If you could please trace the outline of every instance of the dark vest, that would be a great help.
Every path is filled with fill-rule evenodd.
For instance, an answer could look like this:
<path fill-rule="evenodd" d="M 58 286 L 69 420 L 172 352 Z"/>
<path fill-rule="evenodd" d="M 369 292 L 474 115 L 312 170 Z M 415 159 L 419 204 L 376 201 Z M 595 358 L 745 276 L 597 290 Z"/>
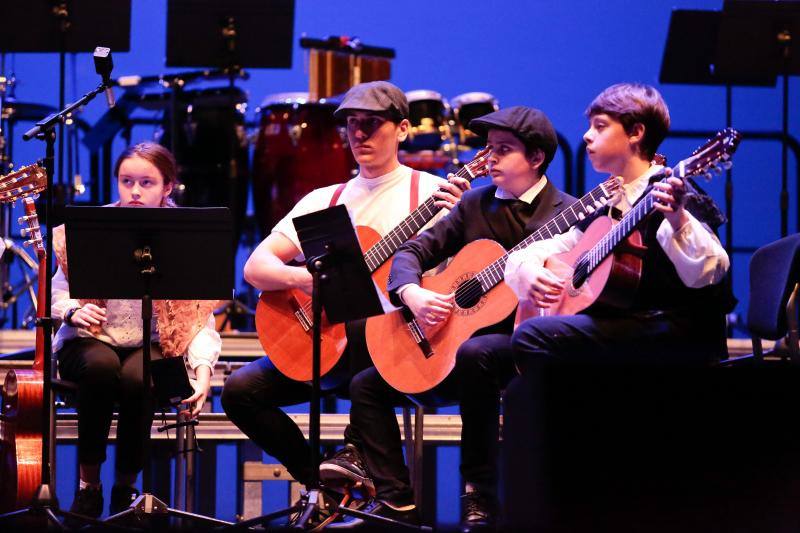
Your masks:
<path fill-rule="evenodd" d="M 688 288 L 680 278 L 675 267 L 662 248 L 656 237 L 658 229 L 664 219 L 663 213 L 657 211 L 650 214 L 638 228 L 642 235 L 643 243 L 647 250 L 643 259 L 642 276 L 631 310 L 635 312 L 674 311 L 704 318 L 713 315 L 720 316 L 729 312 L 736 306 L 736 300 L 733 295 L 730 271 L 716 284 L 700 288 Z M 718 217 L 719 211 L 707 195 L 702 202 L 694 201 L 687 202 L 686 209 L 697 219 L 715 230 L 720 222 Z M 607 215 L 609 210 L 605 209 L 578 224 L 578 228 L 584 231 L 596 216 Z M 650 191 L 649 187 L 636 203 L 640 202 Z M 598 310 L 598 315 L 608 311 Z"/>

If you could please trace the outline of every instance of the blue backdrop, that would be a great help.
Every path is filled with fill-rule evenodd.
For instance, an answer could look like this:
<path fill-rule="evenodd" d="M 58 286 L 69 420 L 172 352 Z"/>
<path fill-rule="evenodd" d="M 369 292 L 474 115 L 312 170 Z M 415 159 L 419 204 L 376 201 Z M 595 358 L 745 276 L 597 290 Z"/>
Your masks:
<path fill-rule="evenodd" d="M 637 81 L 655 85 L 664 95 L 670 107 L 673 129 L 717 130 L 725 126 L 725 90 L 718 87 L 663 85 L 657 81 L 672 8 L 721 9 L 721 0 L 630 1 L 620 0 L 576 0 L 571 2 L 487 0 L 324 1 L 296 0 L 295 43 L 302 34 L 318 38 L 333 34 L 359 36 L 365 43 L 396 48 L 391 80 L 405 90 L 432 89 L 450 97 L 469 91 L 487 91 L 497 96 L 502 106 L 529 105 L 543 109 L 575 149 L 587 125 L 582 112 L 595 95 L 607 86 L 620 81 Z M 779 237 L 780 143 L 745 139 L 734 161 L 734 242 L 737 247 L 755 248 Z M 166 0 L 133 0 L 130 53 L 114 53 L 114 75 L 165 73 Z M 19 54 L 5 57 L 5 72 L 17 77 L 16 97 L 21 100 L 56 105 L 58 97 L 58 57 L 54 54 Z M 779 130 L 781 126 L 781 90 L 777 88 L 737 88 L 733 90 L 733 125 L 741 130 Z M 250 80 L 237 83 L 249 92 L 250 114 L 267 94 L 308 89 L 305 54 L 296 43 L 291 70 L 252 70 Z M 67 101 L 75 99 L 99 83 L 89 53 L 68 58 Z M 440 520 L 456 521 L 457 483 L 452 476 L 443 476 L 440 488 Z M 735 291 L 740 300 L 739 313 L 746 312 L 748 250 L 734 254 Z M 789 232 L 797 232 L 796 160 L 789 158 Z M 667 140 L 660 151 L 674 162 L 686 156 L 701 140 Z M 14 159 L 19 166 L 42 156 L 43 147 L 37 142 L 23 143 L 16 137 Z M 790 80 L 790 130 L 796 136 L 800 127 L 797 80 Z M 83 110 L 82 117 L 91 124 L 105 111 L 105 104 L 99 99 Z M 60 469 L 62 502 L 71 500 L 70 467 Z M 724 178 L 718 178 L 706 186 L 720 205 L 724 205 Z M 551 167 L 550 176 L 557 185 L 563 185 L 561 155 Z M 453 472 L 457 461 L 455 453 L 442 454 L 441 468 Z M 153 137 L 153 127 L 135 128 L 134 141 Z M 219 496 L 231 500 L 225 477 L 221 478 Z M 222 505 L 219 514 L 230 519 L 233 515 L 232 504 Z M 586 186 L 591 187 L 602 178 L 589 170 Z M 204 35 L 186 35 L 185 39 L 205 39 Z M 114 146 L 118 153 L 124 145 L 119 138 Z M 82 164 L 88 168 L 85 150 Z"/>

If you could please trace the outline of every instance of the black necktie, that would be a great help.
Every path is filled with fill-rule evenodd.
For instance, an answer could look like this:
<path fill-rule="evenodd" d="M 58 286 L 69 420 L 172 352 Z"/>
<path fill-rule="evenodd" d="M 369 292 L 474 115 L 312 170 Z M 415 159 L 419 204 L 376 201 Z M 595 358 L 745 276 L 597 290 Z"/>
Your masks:
<path fill-rule="evenodd" d="M 531 203 L 516 199 L 507 199 L 502 201 L 508 208 L 513 216 L 522 227 L 524 228 L 532 216 L 535 210 L 535 201 Z"/>

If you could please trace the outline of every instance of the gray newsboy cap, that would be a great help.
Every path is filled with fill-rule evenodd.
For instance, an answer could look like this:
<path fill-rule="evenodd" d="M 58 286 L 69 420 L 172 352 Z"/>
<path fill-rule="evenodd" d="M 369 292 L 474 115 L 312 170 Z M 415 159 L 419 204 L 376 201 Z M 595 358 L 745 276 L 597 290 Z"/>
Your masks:
<path fill-rule="evenodd" d="M 404 93 L 397 86 L 385 81 L 377 81 L 358 84 L 350 89 L 345 95 L 343 100 L 334 113 L 335 117 L 340 119 L 345 117 L 348 112 L 358 110 L 380 112 L 394 114 L 396 118 L 401 119 L 407 118 L 409 113 L 408 101 Z"/>

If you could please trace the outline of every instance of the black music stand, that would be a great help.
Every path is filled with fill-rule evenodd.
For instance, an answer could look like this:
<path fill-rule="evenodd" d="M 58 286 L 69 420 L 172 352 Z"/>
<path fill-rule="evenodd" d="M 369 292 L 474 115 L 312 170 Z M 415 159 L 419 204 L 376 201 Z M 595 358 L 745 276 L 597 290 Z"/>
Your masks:
<path fill-rule="evenodd" d="M 238 139 L 235 132 L 236 114 L 235 78 L 246 68 L 273 68 L 290 69 L 292 64 L 295 0 L 227 0 L 223 3 L 216 0 L 169 0 L 167 7 L 166 65 L 172 67 L 216 67 L 227 73 L 230 100 L 231 126 L 229 132 L 229 161 L 224 170 L 228 191 L 228 206 L 233 210 L 245 201 L 238 187 L 239 182 L 248 180 L 248 163 L 237 158 Z M 169 147 L 180 164 L 184 159 L 178 139 L 180 93 L 184 80 L 174 79 L 171 84 Z M 227 317 L 253 312 L 240 302 L 234 300 L 224 309 Z M 185 35 L 205 35 L 205 39 L 187 39 Z M 235 238 L 242 236 L 238 226 Z"/>
<path fill-rule="evenodd" d="M 788 145 L 788 76 L 800 74 L 800 2 L 793 0 L 774 2 L 751 0 L 725 0 L 723 11 L 673 10 L 659 80 L 663 83 L 717 85 L 726 86 L 726 127 L 732 127 L 732 86 L 774 86 L 779 75 L 783 77 L 783 103 L 782 184 L 780 200 L 781 222 L 781 236 L 788 233 Z M 733 250 L 732 198 L 734 189 L 729 169 L 726 174 L 726 248 L 730 256 Z"/>
<path fill-rule="evenodd" d="M 725 0 L 719 33 L 717 69 L 722 76 L 738 78 L 748 75 L 756 77 L 780 76 L 782 80 L 782 169 L 780 201 L 781 225 L 781 237 L 788 235 L 789 194 L 788 190 L 789 76 L 800 74 L 800 0 L 785 0 L 778 2 L 770 2 L 750 0 Z"/>
<path fill-rule="evenodd" d="M 59 93 L 58 110 L 65 107 L 65 53 L 91 52 L 98 46 L 108 47 L 117 52 L 130 51 L 131 0 L 3 0 L 0 21 L 0 52 L 26 53 L 31 52 L 59 52 Z M 64 170 L 64 123 L 59 125 L 59 167 L 56 193 L 61 197 L 72 200 L 72 188 L 65 189 Z"/>
<path fill-rule="evenodd" d="M 143 382 L 149 384 L 151 380 L 150 357 L 152 299 L 187 300 L 224 300 L 230 298 L 233 290 L 234 266 L 231 232 L 232 228 L 230 212 L 225 208 L 116 208 L 67 206 L 66 211 L 67 256 L 70 267 L 70 294 L 72 298 L 113 299 L 141 299 L 143 327 Z M 149 487 L 143 480 L 143 492 L 126 510 L 105 520 L 113 522 L 131 514 L 140 517 L 145 514 L 169 515 L 220 526 L 231 523 L 170 508 L 147 491 Z M 149 391 L 146 386 L 143 409 L 152 409 Z M 148 458 L 149 435 L 145 438 L 145 464 Z"/>
<path fill-rule="evenodd" d="M 292 507 L 236 524 L 233 529 L 244 529 L 296 512 L 300 514 L 295 526 L 299 529 L 305 529 L 319 511 L 320 393 L 321 327 L 323 307 L 329 323 L 339 323 L 370 317 L 384 312 L 378 289 L 372 279 L 361 250 L 346 207 L 342 204 L 298 217 L 293 220 L 308 268 L 313 277 L 312 304 L 312 390 L 309 421 L 309 442 L 311 450 L 311 478 L 307 503 L 302 507 Z M 338 512 L 374 521 L 385 525 L 416 528 L 400 522 L 371 515 L 340 506 Z"/>

